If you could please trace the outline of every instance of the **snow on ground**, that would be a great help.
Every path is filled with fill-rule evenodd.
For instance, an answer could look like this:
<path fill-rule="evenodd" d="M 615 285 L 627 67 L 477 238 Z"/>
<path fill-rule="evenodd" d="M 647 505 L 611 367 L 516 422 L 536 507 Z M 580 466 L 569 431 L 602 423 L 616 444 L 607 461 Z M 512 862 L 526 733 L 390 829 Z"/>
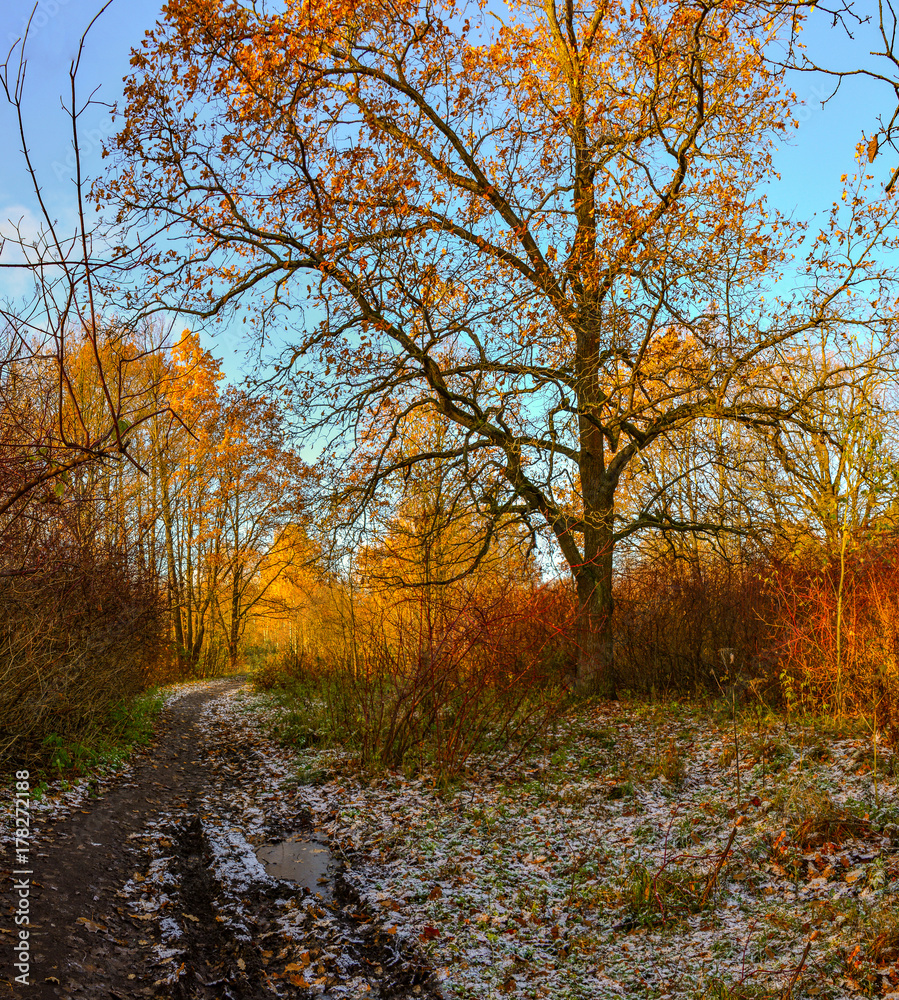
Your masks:
<path fill-rule="evenodd" d="M 557 738 L 558 751 L 529 759 L 525 767 L 484 773 L 453 791 L 439 794 L 425 776 L 411 781 L 393 774 L 371 784 L 356 779 L 337 754 L 304 752 L 302 768 L 331 768 L 334 775 L 325 785 L 302 788 L 302 798 L 334 846 L 344 852 L 355 887 L 371 907 L 388 915 L 400 938 L 416 940 L 440 972 L 446 995 L 465 997 L 693 997 L 709 995 L 724 982 L 735 989 L 781 991 L 792 982 L 792 996 L 866 997 L 899 988 L 899 916 L 894 899 L 899 871 L 895 850 L 899 807 L 895 781 L 884 776 L 882 751 L 875 797 L 871 755 L 862 741 L 818 741 L 808 730 L 740 732 L 740 799 L 733 732 L 694 715 L 646 714 L 615 707 L 585 710 L 567 722 Z"/>
<path fill-rule="evenodd" d="M 260 917 L 245 900 L 269 899 L 266 935 L 307 948 L 312 934 L 331 968 L 356 970 L 302 981 L 321 996 L 373 996 L 369 982 L 341 953 L 338 913 L 307 892 L 282 892 L 255 856 L 256 847 L 313 826 L 347 868 L 345 875 L 396 949 L 415 946 L 436 969 L 446 997 L 654 998 L 800 997 L 859 998 L 899 992 L 899 803 L 892 755 L 867 740 L 831 740 L 805 728 L 732 727 L 693 712 L 617 706 L 583 708 L 561 724 L 550 748 L 514 766 L 487 765 L 460 785 L 440 791 L 427 774 L 412 778 L 392 773 L 370 781 L 355 773 L 346 753 L 279 749 L 265 734 L 277 711 L 245 689 L 218 694 L 201 709 L 202 755 L 211 770 L 210 786 L 196 808 L 220 911 L 238 941 L 258 931 Z M 158 959 L 175 977 L 192 913 L 179 903 L 183 816 L 161 815 L 139 840 L 149 865 L 124 888 L 128 909 L 159 928 Z M 123 773 L 53 789 L 34 806 L 37 822 L 65 815 L 108 780 L 130 781 L 130 764 Z M 321 785 L 301 784 L 314 772 L 327 776 Z"/>
<path fill-rule="evenodd" d="M 179 803 L 176 811 L 159 813 L 138 839 L 150 863 L 122 889 L 132 915 L 152 921 L 161 940 L 154 946 L 155 960 L 163 974 L 156 985 L 170 988 L 184 976 L 203 974 L 203 954 L 219 971 L 224 953 L 239 973 L 263 977 L 270 996 L 295 996 L 297 986 L 323 998 L 409 996 L 396 990 L 397 975 L 382 967 L 376 942 L 380 926 L 360 912 L 354 899 L 340 904 L 325 899 L 326 893 L 272 877 L 255 854 L 260 845 L 309 835 L 309 812 L 303 807 L 295 778 L 296 758 L 266 737 L 244 691 L 221 693 L 202 708 L 198 722 L 203 736 L 198 740 L 207 779 L 199 798 Z M 389 953 L 402 967 L 406 956 Z M 422 992 L 411 983 L 411 996 Z"/>
<path fill-rule="evenodd" d="M 245 692 L 231 690 L 207 702 L 200 711 L 199 725 L 203 733 L 201 752 L 214 777 L 205 795 L 196 803 L 201 836 L 216 890 L 222 894 L 223 918 L 239 940 L 250 940 L 243 900 L 251 890 L 276 888 L 278 883 L 269 877 L 254 851 L 273 826 L 292 820 L 296 810 L 284 798 L 281 786 L 292 770 L 293 756 L 265 740 L 265 754 L 258 749 L 258 726 L 248 723 Z M 140 839 L 152 859 L 145 876 L 128 881 L 122 892 L 135 911 L 154 914 L 172 910 L 159 924 L 164 943 L 174 944 L 183 938 L 183 921 L 192 917 L 176 913 L 168 889 L 176 896 L 181 883 L 177 873 L 177 859 L 171 856 L 172 841 L 184 816 L 161 812 Z M 195 685 L 182 685 L 178 696 L 195 689 Z M 244 742 L 240 755 L 233 757 L 237 740 Z M 166 954 L 172 959 L 179 955 L 175 949 Z M 251 769 L 246 766 L 247 757 L 252 761 Z"/>
<path fill-rule="evenodd" d="M 161 690 L 160 694 L 163 700 L 164 707 L 168 708 L 190 694 L 207 688 L 217 682 L 206 680 L 193 680 L 171 685 Z"/>

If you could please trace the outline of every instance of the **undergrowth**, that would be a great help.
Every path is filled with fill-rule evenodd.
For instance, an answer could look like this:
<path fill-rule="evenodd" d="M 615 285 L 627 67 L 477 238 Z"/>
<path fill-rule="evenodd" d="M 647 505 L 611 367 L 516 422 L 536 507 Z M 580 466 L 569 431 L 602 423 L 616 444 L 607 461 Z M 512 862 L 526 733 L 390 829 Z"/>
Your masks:
<path fill-rule="evenodd" d="M 155 720 L 164 705 L 160 693 L 151 691 L 119 703 L 112 707 L 105 718 L 98 718 L 90 728 L 80 733 L 77 738 L 66 737 L 54 732 L 47 734 L 34 755 L 32 769 L 38 793 L 53 779 L 80 777 L 97 768 L 114 768 L 120 766 L 136 748 L 149 742 L 153 734 Z"/>
<path fill-rule="evenodd" d="M 562 699 L 558 691 L 505 690 L 485 684 L 473 692 L 452 678 L 443 678 L 443 684 L 419 690 L 415 678 L 405 683 L 384 675 L 360 676 L 340 667 L 303 676 L 281 675 L 267 684 L 266 696 L 279 711 L 272 724 L 273 734 L 284 744 L 298 750 L 339 748 L 347 753 L 362 771 L 375 774 L 390 768 L 411 774 L 430 769 L 444 784 L 463 775 L 474 757 L 482 762 L 499 754 L 518 756 L 536 741 L 545 738 L 545 721 L 559 709 Z"/>
<path fill-rule="evenodd" d="M 456 780 L 476 757 L 480 764 L 500 754 L 519 755 L 536 740 L 543 738 L 568 698 L 558 676 L 559 658 L 537 616 L 542 594 L 506 589 L 488 596 L 460 590 L 433 595 L 417 595 L 380 606 L 369 606 L 353 619 L 349 640 L 316 658 L 289 652 L 263 663 L 253 676 L 257 689 L 269 692 L 281 710 L 275 733 L 282 741 L 298 749 L 339 746 L 351 754 L 362 771 L 402 770 L 408 773 L 428 768 L 443 782 Z"/>

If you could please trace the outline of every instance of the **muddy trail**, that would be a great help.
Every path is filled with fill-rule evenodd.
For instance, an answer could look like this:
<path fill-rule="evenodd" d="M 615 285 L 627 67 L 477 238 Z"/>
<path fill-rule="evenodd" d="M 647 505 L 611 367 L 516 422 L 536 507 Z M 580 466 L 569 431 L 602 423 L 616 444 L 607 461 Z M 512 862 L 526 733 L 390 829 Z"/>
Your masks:
<path fill-rule="evenodd" d="M 303 803 L 303 786 L 291 779 L 291 759 L 263 736 L 241 706 L 240 680 L 226 680 L 194 689 L 164 710 L 156 738 L 124 776 L 53 825 L 36 822 L 32 848 L 30 985 L 15 983 L 13 903 L 6 893 L 0 941 L 4 993 L 33 999 L 167 997 L 182 1000 L 265 1000 L 276 997 L 441 997 L 415 946 L 399 939 L 394 928 L 364 906 L 345 877 L 346 862 L 313 826 Z M 12 867 L 7 856 L 3 878 L 9 887 Z"/>

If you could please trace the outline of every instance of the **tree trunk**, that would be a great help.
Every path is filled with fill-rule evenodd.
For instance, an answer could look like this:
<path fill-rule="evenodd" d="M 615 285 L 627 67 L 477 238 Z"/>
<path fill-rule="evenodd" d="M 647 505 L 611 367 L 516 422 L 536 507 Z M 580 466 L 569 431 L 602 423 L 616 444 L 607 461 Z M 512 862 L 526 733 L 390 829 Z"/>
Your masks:
<path fill-rule="evenodd" d="M 582 462 L 582 480 L 584 484 L 585 522 L 583 557 L 580 565 L 573 567 L 578 601 L 578 614 L 576 625 L 578 656 L 576 689 L 581 693 L 612 697 L 615 692 L 613 628 L 614 601 L 613 597 L 614 509 L 614 482 L 596 465 L 595 454 L 586 456 L 587 460 Z"/>
<path fill-rule="evenodd" d="M 200 663 L 201 656 L 205 632 L 205 623 L 201 620 L 197 622 L 196 632 L 196 636 L 191 646 L 189 660 L 192 673 L 195 672 Z"/>
<path fill-rule="evenodd" d="M 605 435 L 595 416 L 602 411 L 605 400 L 600 388 L 600 351 L 602 339 L 602 307 L 599 287 L 586 290 L 577 338 L 575 366 L 578 377 L 578 433 L 580 446 L 579 469 L 583 503 L 583 547 L 578 565 L 573 566 L 578 600 L 577 636 L 578 656 L 576 689 L 582 693 L 609 697 L 614 694 L 613 603 L 612 585 L 615 497 L 620 470 L 610 468 Z M 595 222 L 591 171 L 585 168 L 579 155 L 576 173 L 579 231 L 584 251 L 589 258 L 595 246 Z"/>
<path fill-rule="evenodd" d="M 235 671 L 238 666 L 240 640 L 241 636 L 241 600 L 242 566 L 238 561 L 233 569 L 230 617 L 230 621 L 227 636 L 227 642 L 230 668 Z"/>
<path fill-rule="evenodd" d="M 598 554 L 595 562 L 578 568 L 575 573 L 578 608 L 576 631 L 578 655 L 576 690 L 581 693 L 613 697 L 615 693 L 613 626 L 614 601 L 612 590 L 612 548 L 610 539 L 609 546 Z"/>
<path fill-rule="evenodd" d="M 181 599 L 181 590 L 178 579 L 178 569 L 175 552 L 172 512 L 164 470 L 160 470 L 160 481 L 163 504 L 162 509 L 162 517 L 164 528 L 168 583 L 169 606 L 174 633 L 176 656 L 179 666 L 183 664 L 186 648 L 183 629 Z"/>

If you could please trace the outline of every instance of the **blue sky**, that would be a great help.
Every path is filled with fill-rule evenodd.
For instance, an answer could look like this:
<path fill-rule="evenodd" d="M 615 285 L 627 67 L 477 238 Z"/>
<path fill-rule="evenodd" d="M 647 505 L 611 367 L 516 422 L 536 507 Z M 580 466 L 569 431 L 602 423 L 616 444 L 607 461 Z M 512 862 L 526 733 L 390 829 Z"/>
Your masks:
<path fill-rule="evenodd" d="M 800 102 L 795 112 L 801 123 L 791 142 L 779 151 L 775 162 L 782 179 L 771 184 L 770 199 L 778 208 L 801 219 L 825 213 L 841 193 L 840 175 L 855 170 L 854 151 L 864 129 L 870 134 L 878 113 L 890 111 L 888 89 L 860 80 L 845 83 L 837 97 L 822 110 L 820 99 L 830 91 L 828 81 L 811 75 L 797 75 L 791 82 Z M 60 112 L 60 97 L 68 88 L 68 66 L 76 54 L 81 34 L 101 5 L 97 0 L 39 0 L 28 45 L 28 73 L 25 99 L 30 141 L 48 207 L 66 228 L 74 225 L 71 138 L 64 115 Z M 121 97 L 122 79 L 129 70 L 129 53 L 159 16 L 160 0 L 114 0 L 90 34 L 77 84 L 83 100 L 97 87 L 96 100 L 113 103 Z M 37 208 L 18 150 L 20 145 L 9 107 L 0 107 L 0 134 L 3 138 L 0 166 L 0 232 L 7 228 L 6 219 L 23 219 L 24 229 L 33 226 Z M 872 47 L 863 29 L 852 42 L 823 15 L 815 14 L 804 36 L 810 51 L 822 64 L 851 66 L 871 61 L 866 52 Z M 80 120 L 84 168 L 90 176 L 102 170 L 99 145 L 111 132 L 109 111 L 98 104 L 88 109 Z M 0 38 L 4 52 L 21 35 L 34 0 L 4 0 L 0 5 Z M 213 352 L 224 356 L 229 374 L 236 372 L 240 351 L 235 338 L 224 335 L 213 346 Z M 879 178 L 886 179 L 899 158 L 888 154 L 879 157 L 874 167 Z M 8 275 L 0 276 L 0 292 L 8 293 L 15 287 Z"/>
<path fill-rule="evenodd" d="M 102 5 L 95 0 L 39 0 L 29 37 L 25 102 L 29 135 L 49 206 L 63 220 L 73 212 L 71 136 L 60 108 L 60 98 L 69 88 L 68 69 L 76 55 L 81 34 Z M 160 7 L 159 0 L 115 0 L 90 33 L 77 86 L 83 100 L 98 86 L 97 100 L 112 102 L 121 97 L 122 78 L 128 73 L 130 47 L 139 43 L 144 31 L 153 25 Z M 9 106 L 0 107 L 0 129 L 3 136 L 3 156 L 0 162 L 0 217 L 5 223 L 11 205 L 35 209 L 35 199 L 24 171 L 14 117 Z M 88 170 L 94 174 L 100 170 L 99 142 L 111 133 L 109 110 L 98 105 L 88 108 L 81 120 L 81 144 Z M 0 6 L 0 37 L 4 58 L 15 38 L 20 37 L 34 5 L 33 0 L 5 0 Z"/>
<path fill-rule="evenodd" d="M 782 179 L 772 184 L 770 200 L 784 212 L 795 211 L 798 218 L 807 218 L 827 212 L 842 192 L 841 175 L 856 171 L 855 149 L 864 132 L 868 137 L 876 131 L 877 117 L 882 113 L 887 120 L 891 112 L 890 93 L 885 86 L 860 77 L 844 81 L 835 96 L 822 108 L 822 101 L 831 95 L 837 80 L 818 74 L 792 73 L 788 83 L 797 96 L 796 117 L 800 123 L 789 140 L 779 151 L 774 163 Z M 841 69 L 876 66 L 876 60 L 869 55 L 879 39 L 873 35 L 872 26 L 857 28 L 854 39 L 849 39 L 841 28 L 833 28 L 830 17 L 815 12 L 802 34 L 808 54 L 820 65 Z M 870 169 L 885 184 L 899 158 L 885 150 Z M 877 11 L 874 3 L 855 3 L 856 9 Z"/>

